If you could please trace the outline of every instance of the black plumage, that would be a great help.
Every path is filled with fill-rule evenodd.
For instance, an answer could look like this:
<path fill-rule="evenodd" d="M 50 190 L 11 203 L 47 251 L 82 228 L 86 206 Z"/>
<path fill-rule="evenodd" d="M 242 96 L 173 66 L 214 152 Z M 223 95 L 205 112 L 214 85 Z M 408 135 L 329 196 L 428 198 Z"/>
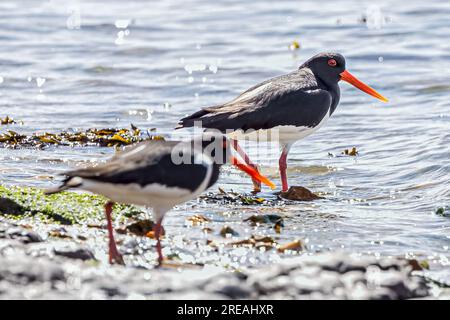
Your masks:
<path fill-rule="evenodd" d="M 194 161 L 195 154 L 189 155 L 189 163 L 175 164 L 172 159 L 173 144 L 163 141 L 150 141 L 145 143 L 145 149 L 153 149 L 151 153 L 140 154 L 137 156 L 127 156 L 134 151 L 128 151 L 106 163 L 90 168 L 72 171 L 65 173 L 69 177 L 79 177 L 105 183 L 120 184 L 124 185 L 129 184 L 137 184 L 143 187 L 156 183 L 168 187 L 175 187 L 195 191 L 201 184 L 205 178 L 207 173 L 207 167 L 203 164 L 195 164 Z"/>
<path fill-rule="evenodd" d="M 345 59 L 339 54 L 323 53 L 307 61 L 296 71 L 270 79 L 250 88 L 231 101 L 224 104 L 205 108 L 191 115 L 181 119 L 177 128 L 194 126 L 196 121 L 201 121 L 203 128 L 213 128 L 224 132 L 228 130 L 269 129 L 279 126 L 316 127 L 328 112 L 333 113 L 339 101 L 340 92 L 337 82 L 331 82 L 325 77 L 321 77 L 321 63 L 332 57 L 338 61 L 339 65 L 334 71 L 337 75 L 345 69 Z M 322 73 L 328 75 L 329 71 L 325 69 Z"/>
<path fill-rule="evenodd" d="M 223 104 L 204 108 L 180 120 L 176 129 L 187 127 L 198 126 L 211 130 L 215 129 L 225 133 L 235 140 L 234 145 L 236 149 L 250 166 L 257 167 L 239 146 L 237 140 L 248 139 L 257 141 L 266 140 L 278 140 L 282 151 L 279 161 L 279 166 L 282 183 L 282 190 L 286 191 L 288 187 L 286 174 L 287 162 L 287 156 L 291 147 L 295 142 L 308 136 L 320 128 L 323 124 L 335 111 L 340 99 L 339 81 L 344 80 L 365 92 L 385 102 L 387 99 L 346 71 L 346 63 L 344 57 L 337 53 L 320 53 L 311 58 L 301 65 L 296 71 L 270 79 L 250 88 L 231 101 Z M 253 180 L 256 193 L 261 190 L 261 185 Z"/>
<path fill-rule="evenodd" d="M 199 138 L 188 141 L 146 141 L 127 148 L 106 162 L 95 166 L 65 172 L 66 178 L 61 186 L 46 192 L 48 194 L 59 192 L 70 188 L 77 188 L 86 190 L 106 196 L 111 200 L 105 205 L 105 214 L 107 221 L 109 240 L 109 263 L 125 263 L 118 249 L 115 242 L 111 216 L 113 204 L 115 202 L 151 206 L 153 210 L 155 221 L 154 233 L 157 240 L 158 263 L 161 264 L 163 259 L 160 237 L 162 230 L 161 223 L 166 212 L 176 205 L 194 198 L 214 184 L 218 179 L 221 165 L 228 162 L 229 148 L 223 135 L 205 134 Z"/>

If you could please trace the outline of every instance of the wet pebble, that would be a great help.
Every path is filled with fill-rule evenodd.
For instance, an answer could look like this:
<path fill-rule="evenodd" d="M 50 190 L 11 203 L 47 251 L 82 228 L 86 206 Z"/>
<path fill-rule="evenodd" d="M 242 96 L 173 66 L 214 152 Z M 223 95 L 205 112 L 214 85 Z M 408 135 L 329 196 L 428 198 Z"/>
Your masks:
<path fill-rule="evenodd" d="M 279 264 L 231 273 L 206 274 L 202 268 L 195 269 L 187 268 L 179 270 L 167 269 L 154 269 L 150 270 L 112 266 L 95 266 L 87 264 L 74 264 L 67 261 L 56 261 L 44 257 L 36 258 L 24 255 L 8 256 L 0 256 L 0 298 L 27 298 L 38 286 L 41 291 L 40 298 L 53 298 L 60 292 L 62 297 L 78 299 L 95 298 L 101 299 L 124 298 L 134 296 L 142 298 L 160 298 L 171 299 L 185 297 L 199 297 L 222 299 L 272 299 L 281 298 L 300 299 L 305 298 L 316 299 L 404 299 L 425 297 L 430 293 L 424 279 L 411 274 L 407 263 L 396 259 L 378 259 L 366 256 L 356 258 L 344 253 L 324 253 L 311 256 L 303 256 L 286 259 Z M 78 283 L 76 288 L 70 287 L 73 282 Z M 380 260 L 384 265 L 384 270 L 379 265 Z M 396 267 L 386 269 L 388 265 Z"/>
<path fill-rule="evenodd" d="M 4 238 L 9 239 L 14 239 L 19 241 L 25 244 L 38 242 L 42 242 L 42 238 L 36 233 L 32 231 L 19 227 L 15 226 L 11 226 L 13 227 L 4 228 L 3 230 L 0 226 L 0 239 Z"/>
<path fill-rule="evenodd" d="M 199 297 L 222 299 L 275 299 L 279 298 L 300 299 L 404 299 L 425 297 L 429 295 L 429 288 L 425 279 L 411 274 L 414 268 L 409 260 L 393 258 L 377 258 L 370 256 L 356 256 L 343 252 L 332 252 L 298 256 L 284 259 L 279 263 L 255 268 L 244 269 L 233 273 L 217 270 L 211 272 L 199 267 L 194 268 L 190 264 L 172 268 L 149 269 L 145 268 L 110 266 L 105 262 L 93 263 L 84 262 L 95 258 L 90 249 L 82 246 L 71 239 L 50 237 L 44 241 L 34 232 L 18 225 L 0 220 L 0 299 L 60 298 L 65 299 L 112 299 L 132 297 L 173 299 L 177 297 Z M 120 249 L 125 253 L 132 254 L 150 241 L 144 237 L 135 237 L 130 241 L 124 242 Z M 256 243 L 263 238 L 251 238 Z"/>
<path fill-rule="evenodd" d="M 251 296 L 252 292 L 251 287 L 247 285 L 243 279 L 239 277 L 235 277 L 231 278 L 227 276 L 220 276 L 213 279 L 207 284 L 203 286 L 203 290 L 217 294 L 220 294 L 232 299 L 236 299 L 247 298 Z"/>
<path fill-rule="evenodd" d="M 237 236 L 239 235 L 238 232 L 234 230 L 234 229 L 229 226 L 225 226 L 220 230 L 220 234 L 222 237 Z"/>
<path fill-rule="evenodd" d="M 300 201 L 310 201 L 319 199 L 323 199 L 323 197 L 321 197 L 315 194 L 306 188 L 299 186 L 292 186 L 285 192 L 280 192 L 279 196 L 282 198 L 289 200 Z"/>
<path fill-rule="evenodd" d="M 76 259 L 85 261 L 86 260 L 95 260 L 95 256 L 94 255 L 89 249 L 81 247 L 68 245 L 70 246 L 65 246 L 57 247 L 53 249 L 53 253 L 57 256 L 60 256 L 72 259 Z"/>
<path fill-rule="evenodd" d="M 13 215 L 18 216 L 16 215 L 21 215 L 25 212 L 25 208 L 11 199 L 7 198 L 0 197 L 0 214 L 3 213 L 8 213 L 9 215 Z"/>
<path fill-rule="evenodd" d="M 63 269 L 57 264 L 45 259 L 34 259 L 28 256 L 14 255 L 15 256 L 0 257 L 0 276 L 1 282 L 5 282 L 14 285 L 25 287 L 31 283 L 38 282 L 51 284 L 57 281 L 65 281 L 66 277 Z"/>

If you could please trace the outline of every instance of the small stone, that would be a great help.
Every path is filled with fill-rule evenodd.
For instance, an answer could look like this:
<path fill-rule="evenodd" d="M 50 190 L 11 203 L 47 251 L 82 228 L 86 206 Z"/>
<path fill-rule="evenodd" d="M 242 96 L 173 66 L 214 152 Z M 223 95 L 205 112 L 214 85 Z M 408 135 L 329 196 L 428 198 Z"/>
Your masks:
<path fill-rule="evenodd" d="M 60 229 L 55 229 L 50 231 L 48 234 L 51 238 L 52 237 L 63 239 L 71 239 L 72 237 L 67 231 L 65 228 L 58 228 Z"/>
<path fill-rule="evenodd" d="M 64 271 L 60 266 L 46 259 L 38 258 L 38 259 L 27 256 L 17 255 L 16 256 L 4 258 L 0 256 L 0 279 L 5 283 L 10 283 L 14 287 L 18 287 L 22 288 L 22 292 L 26 288 L 31 289 L 31 284 L 38 282 L 48 282 L 53 283 L 56 281 L 62 281 L 66 279 Z"/>
<path fill-rule="evenodd" d="M 54 248 L 53 252 L 54 252 L 55 255 L 64 257 L 72 259 L 76 259 L 85 261 L 86 260 L 95 260 L 95 257 L 93 253 L 88 249 L 79 247 L 66 246 L 64 247 Z"/>
<path fill-rule="evenodd" d="M 30 243 L 41 242 L 43 241 L 41 237 L 36 233 L 19 227 L 13 227 L 9 229 L 5 231 L 5 233 L 8 238 L 18 240 L 23 243 L 26 244 Z"/>
<path fill-rule="evenodd" d="M 426 260 L 420 261 L 419 261 L 416 259 L 407 259 L 407 262 L 409 266 L 410 266 L 412 271 L 422 271 L 425 269 L 429 269 L 429 265 L 427 261 Z"/>
<path fill-rule="evenodd" d="M 278 249 L 279 252 L 283 253 L 286 251 L 302 251 L 303 249 L 303 244 L 301 240 L 295 240 L 295 241 L 279 246 Z"/>
<path fill-rule="evenodd" d="M 155 224 L 154 222 L 148 219 L 144 219 L 146 220 L 140 220 L 136 222 L 132 223 L 128 225 L 124 228 L 117 229 L 116 231 L 119 233 L 124 234 L 128 232 L 135 235 L 140 236 L 149 236 L 149 233 L 151 233 Z M 162 230 L 161 234 L 164 235 L 165 231 L 163 227 Z"/>
<path fill-rule="evenodd" d="M 281 216 L 274 214 L 260 214 L 258 215 L 253 215 L 248 218 L 244 219 L 243 221 L 247 222 L 251 222 L 252 226 L 253 225 L 264 223 L 278 223 L 278 222 L 283 220 Z"/>
<path fill-rule="evenodd" d="M 220 276 L 214 279 L 213 279 L 207 283 L 203 289 L 208 292 L 208 291 L 217 294 L 221 294 L 226 296 L 232 299 L 240 299 L 247 298 L 251 295 L 251 290 L 246 282 L 236 277 Z"/>
<path fill-rule="evenodd" d="M 194 226 L 195 226 L 203 224 L 210 222 L 210 219 L 204 216 L 199 214 L 195 214 L 187 219 L 193 227 Z"/>
<path fill-rule="evenodd" d="M 0 214 L 6 214 L 18 216 L 19 215 L 23 215 L 25 211 L 25 209 L 20 205 L 14 201 L 8 198 L 6 198 L 0 197 Z"/>
<path fill-rule="evenodd" d="M 233 242 L 229 243 L 229 245 L 234 246 L 245 246 L 254 247 L 258 249 L 263 247 L 267 250 L 268 250 L 273 248 L 275 243 L 274 239 L 269 236 L 264 236 L 252 235 L 250 238 Z"/>
<path fill-rule="evenodd" d="M 205 233 L 212 233 L 213 231 L 213 229 L 208 227 L 204 227 L 203 229 L 202 227 L 202 231 Z"/>
<path fill-rule="evenodd" d="M 313 193 L 309 190 L 306 188 L 299 186 L 291 186 L 287 192 L 280 192 L 279 196 L 285 199 L 300 201 L 310 201 L 319 199 L 323 199 L 323 197 L 321 197 Z"/>
<path fill-rule="evenodd" d="M 281 219 L 275 223 L 274 228 L 275 232 L 278 234 L 280 234 L 282 229 L 283 226 L 284 228 L 284 224 L 282 219 Z"/>
<path fill-rule="evenodd" d="M 223 237 L 233 236 L 237 236 L 239 235 L 235 230 L 228 226 L 226 226 L 221 229 L 220 234 Z"/>

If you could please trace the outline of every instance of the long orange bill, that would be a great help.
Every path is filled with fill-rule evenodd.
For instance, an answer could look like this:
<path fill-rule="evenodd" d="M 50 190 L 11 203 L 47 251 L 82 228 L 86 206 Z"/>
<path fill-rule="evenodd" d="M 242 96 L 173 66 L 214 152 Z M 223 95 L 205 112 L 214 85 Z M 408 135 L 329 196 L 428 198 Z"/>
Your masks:
<path fill-rule="evenodd" d="M 344 72 L 340 73 L 341 79 L 351 84 L 362 91 L 384 102 L 388 102 L 388 99 L 383 96 L 369 86 L 365 84 L 352 75 L 352 74 L 345 70 Z"/>
<path fill-rule="evenodd" d="M 269 179 L 262 175 L 257 171 L 253 168 L 239 161 L 236 157 L 232 156 L 231 157 L 231 163 L 237 167 L 237 168 L 246 173 L 254 179 L 269 186 L 271 189 L 275 189 L 275 184 L 270 181 Z"/>

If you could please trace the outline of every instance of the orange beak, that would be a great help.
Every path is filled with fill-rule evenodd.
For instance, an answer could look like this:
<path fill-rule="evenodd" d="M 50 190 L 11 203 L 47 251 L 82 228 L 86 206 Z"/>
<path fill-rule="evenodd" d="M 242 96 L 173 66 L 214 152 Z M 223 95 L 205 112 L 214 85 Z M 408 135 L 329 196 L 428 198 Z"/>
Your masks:
<path fill-rule="evenodd" d="M 344 72 L 340 73 L 341 79 L 351 84 L 362 91 L 384 102 L 388 102 L 388 99 L 383 96 L 369 86 L 365 84 L 352 75 L 352 74 L 345 70 Z"/>
<path fill-rule="evenodd" d="M 271 189 L 275 189 L 275 184 L 270 181 L 269 179 L 263 176 L 257 171 L 253 168 L 241 162 L 236 158 L 233 155 L 231 158 L 231 163 L 237 167 L 237 168 L 246 173 L 254 179 L 269 186 Z"/>

